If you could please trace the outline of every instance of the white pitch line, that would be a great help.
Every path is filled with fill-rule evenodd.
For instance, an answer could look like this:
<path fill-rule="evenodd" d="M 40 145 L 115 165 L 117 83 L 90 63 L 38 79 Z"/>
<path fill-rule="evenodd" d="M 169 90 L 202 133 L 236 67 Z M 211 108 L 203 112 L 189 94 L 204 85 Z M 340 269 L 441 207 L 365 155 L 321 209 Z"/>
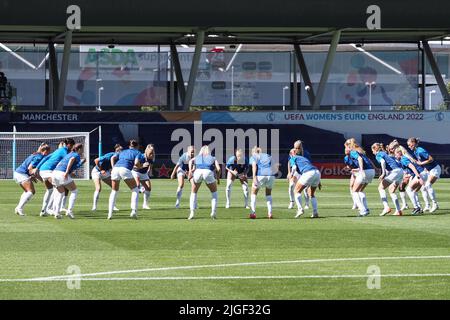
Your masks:
<path fill-rule="evenodd" d="M 431 274 L 383 274 L 376 276 L 370 274 L 360 275 L 303 275 L 297 276 L 293 275 L 281 276 L 208 276 L 201 276 L 159 277 L 146 277 L 104 278 L 78 278 L 74 277 L 66 279 L 58 278 L 60 279 L 0 279 L 0 283 L 37 282 L 55 282 L 78 281 L 125 281 L 178 281 L 201 280 L 252 280 L 295 279 L 333 279 L 356 278 L 366 278 L 370 277 L 391 278 L 422 277 L 450 277 L 449 273 L 433 273 Z"/>
<path fill-rule="evenodd" d="M 329 262 L 363 261 L 384 260 L 405 260 L 428 259 L 450 259 L 450 256 L 404 256 L 402 257 L 369 257 L 347 258 L 314 259 L 309 259 L 285 261 L 272 261 L 237 263 L 226 264 L 206 265 L 181 266 L 171 267 L 164 267 L 140 269 L 103 272 L 91 273 L 76 275 L 79 277 L 85 277 L 107 275 L 136 273 L 147 272 L 161 271 L 184 270 L 211 268 L 236 267 L 245 266 L 271 265 L 284 264 L 316 263 Z M 65 275 L 35 278 L 31 278 L 31 280 L 41 280 L 64 279 L 69 279 L 73 278 L 73 274 L 71 275 Z"/>

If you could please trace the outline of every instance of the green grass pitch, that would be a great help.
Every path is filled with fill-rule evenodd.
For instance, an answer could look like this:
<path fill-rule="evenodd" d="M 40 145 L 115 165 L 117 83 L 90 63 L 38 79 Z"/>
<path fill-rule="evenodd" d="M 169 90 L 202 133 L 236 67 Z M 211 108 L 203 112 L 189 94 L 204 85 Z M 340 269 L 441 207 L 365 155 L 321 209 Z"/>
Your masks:
<path fill-rule="evenodd" d="M 232 209 L 225 209 L 224 180 L 219 187 L 218 220 L 210 220 L 210 194 L 203 185 L 199 193 L 199 209 L 195 220 L 187 221 L 189 192 L 186 187 L 181 210 L 174 210 L 176 181 L 154 180 L 150 211 L 139 211 L 140 217 L 137 221 L 129 219 L 130 192 L 122 185 L 117 204 L 121 210 L 112 221 L 105 220 L 109 188 L 105 187 L 99 201 L 99 210 L 94 214 L 90 212 L 93 189 L 92 182 L 78 182 L 79 194 L 75 209 L 76 220 L 38 217 L 43 193 L 43 186 L 39 183 L 37 194 L 25 208 L 26 218 L 18 217 L 13 213 L 22 189 L 10 181 L 0 181 L 0 299 L 285 299 L 450 299 L 450 180 L 442 179 L 434 185 L 441 209 L 433 215 L 411 216 L 409 210 L 404 217 L 390 216 L 380 217 L 381 206 L 375 182 L 368 187 L 367 192 L 371 216 L 364 218 L 356 218 L 356 211 L 352 211 L 347 180 L 323 180 L 323 189 L 317 195 L 321 219 L 310 219 L 310 209 L 299 219 L 294 219 L 295 210 L 287 210 L 288 200 L 286 180 L 278 180 L 273 191 L 275 220 L 267 220 L 264 194 L 258 196 L 257 220 L 248 220 L 248 211 L 243 208 L 241 187 L 235 182 L 232 193 Z M 74 289 L 76 282 L 67 278 L 69 266 L 78 266 L 83 276 L 79 289 Z M 367 278 L 370 267 L 380 269 L 381 278 Z M 50 281 L 29 281 L 33 279 L 61 276 Z M 369 289 L 368 282 L 380 289 Z"/>

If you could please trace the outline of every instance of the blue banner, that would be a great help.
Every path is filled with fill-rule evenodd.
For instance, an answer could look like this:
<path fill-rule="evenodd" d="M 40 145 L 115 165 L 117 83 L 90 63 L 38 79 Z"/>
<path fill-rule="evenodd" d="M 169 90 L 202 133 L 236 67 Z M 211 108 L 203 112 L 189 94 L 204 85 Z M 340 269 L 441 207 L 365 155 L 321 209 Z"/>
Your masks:
<path fill-rule="evenodd" d="M 450 122 L 450 112 L 445 111 L 429 112 L 419 112 L 415 111 L 409 112 L 292 112 L 287 112 L 206 112 L 202 113 L 202 121 L 205 123 L 232 123 L 287 124 L 306 124 L 312 122 L 369 122 L 384 122 L 388 121 L 417 123 L 424 122 Z"/>

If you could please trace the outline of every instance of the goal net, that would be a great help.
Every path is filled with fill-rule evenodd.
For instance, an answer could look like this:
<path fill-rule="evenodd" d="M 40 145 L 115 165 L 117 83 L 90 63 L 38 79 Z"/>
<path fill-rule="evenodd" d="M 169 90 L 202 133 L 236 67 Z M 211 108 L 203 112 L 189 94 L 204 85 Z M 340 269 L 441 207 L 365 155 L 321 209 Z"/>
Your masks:
<path fill-rule="evenodd" d="M 76 179 L 89 179 L 89 157 L 90 153 L 89 146 L 89 132 L 0 132 L 0 179 L 13 179 L 13 173 L 29 155 L 35 152 L 42 143 L 47 143 L 50 147 L 52 152 L 56 150 L 60 142 L 66 138 L 70 138 L 74 139 L 75 143 L 82 143 L 84 148 L 82 158 L 86 159 L 85 164 L 73 173 Z"/>

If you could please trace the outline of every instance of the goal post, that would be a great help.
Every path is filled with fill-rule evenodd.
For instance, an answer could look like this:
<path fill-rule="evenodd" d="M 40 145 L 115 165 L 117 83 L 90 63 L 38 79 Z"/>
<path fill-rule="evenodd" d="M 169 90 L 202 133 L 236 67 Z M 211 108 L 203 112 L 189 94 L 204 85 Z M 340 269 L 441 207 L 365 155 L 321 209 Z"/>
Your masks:
<path fill-rule="evenodd" d="M 101 157 L 103 155 L 102 150 L 102 127 L 101 125 L 89 132 L 89 134 L 93 134 L 96 131 L 98 131 L 98 157 Z"/>
<path fill-rule="evenodd" d="M 75 171 L 75 178 L 89 180 L 90 171 L 90 145 L 89 132 L 18 132 L 14 126 L 13 132 L 0 132 L 0 179 L 12 179 L 15 169 L 31 154 L 35 152 L 42 143 L 47 143 L 50 147 L 52 152 L 56 150 L 60 142 L 66 138 L 70 138 L 74 139 L 75 143 L 82 143 L 84 147 L 82 157 L 87 160 L 82 167 Z"/>

